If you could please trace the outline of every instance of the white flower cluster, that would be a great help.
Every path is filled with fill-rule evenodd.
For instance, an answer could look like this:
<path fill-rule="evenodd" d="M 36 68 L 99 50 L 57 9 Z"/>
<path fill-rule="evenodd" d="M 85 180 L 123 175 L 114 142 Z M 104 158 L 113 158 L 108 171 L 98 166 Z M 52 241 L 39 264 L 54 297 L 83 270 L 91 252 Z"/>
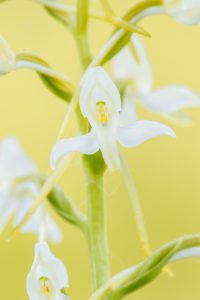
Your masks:
<path fill-rule="evenodd" d="M 37 181 L 38 170 L 33 162 L 24 151 L 16 138 L 12 137 L 4 139 L 0 144 L 0 224 L 0 230 L 1 232 L 14 214 L 14 226 L 20 223 L 33 204 L 39 193 L 40 187 Z M 30 300 L 43 299 L 63 300 L 68 298 L 66 295 L 66 289 L 68 286 L 68 276 L 65 268 L 62 262 L 55 257 L 50 251 L 46 242 L 40 242 L 36 244 L 35 251 L 35 259 L 31 270 L 27 279 L 27 289 Z M 22 232 L 27 232 L 40 235 L 42 232 L 42 239 L 46 239 L 53 243 L 59 243 L 62 239 L 62 234 L 59 228 L 47 211 L 46 207 L 41 206 L 22 229 Z"/>
<path fill-rule="evenodd" d="M 138 36 L 133 34 L 130 46 L 124 47 L 113 59 L 113 77 L 116 82 L 120 81 L 126 87 L 122 96 L 116 85 L 101 66 L 89 68 L 85 73 L 80 84 L 79 103 L 81 114 L 89 121 L 90 129 L 87 134 L 59 140 L 52 149 L 50 160 L 52 169 L 56 168 L 60 159 L 72 152 L 78 152 L 89 155 L 101 151 L 104 160 L 109 169 L 113 171 L 120 168 L 120 154 L 119 145 L 126 147 L 135 147 L 152 138 L 163 135 L 175 137 L 174 131 L 162 123 L 146 120 L 138 120 L 135 103 L 138 99 L 145 107 L 152 111 L 179 123 L 187 120 L 187 116 L 183 115 L 181 110 L 188 107 L 200 107 L 200 96 L 187 87 L 178 84 L 167 86 L 154 90 L 152 71 L 146 52 Z M 14 226 L 18 225 L 29 211 L 40 193 L 40 186 L 37 180 L 38 170 L 35 165 L 22 149 L 17 139 L 12 137 L 4 140 L 0 143 L 0 231 L 2 232 L 10 219 L 14 216 Z M 40 240 L 35 247 L 35 258 L 30 272 L 27 278 L 27 291 L 30 300 L 67 300 L 68 274 L 62 262 L 52 254 L 46 241 L 57 243 L 61 241 L 62 237 L 61 231 L 52 218 L 44 205 L 41 205 L 23 228 L 22 231 L 39 234 Z M 161 12 L 165 12 L 179 22 L 189 25 L 200 24 L 200 0 L 163 0 Z M 16 54 L 9 46 L 4 38 L 0 36 L 0 76 L 19 68 Z M 200 254 L 198 248 L 196 252 L 187 251 L 182 253 L 183 258 Z M 131 50 L 132 47 L 137 51 L 134 55 Z M 173 260 L 182 258 L 178 256 Z"/>

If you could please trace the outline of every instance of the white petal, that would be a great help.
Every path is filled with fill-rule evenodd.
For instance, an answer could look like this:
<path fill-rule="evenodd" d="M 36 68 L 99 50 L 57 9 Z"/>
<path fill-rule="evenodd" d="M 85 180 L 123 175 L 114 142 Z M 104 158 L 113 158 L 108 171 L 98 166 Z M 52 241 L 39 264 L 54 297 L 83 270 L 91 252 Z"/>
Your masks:
<path fill-rule="evenodd" d="M 43 229 L 45 237 L 52 243 L 55 244 L 60 243 L 62 239 L 62 234 L 60 229 L 56 223 L 53 220 L 49 214 L 44 206 L 40 206 L 34 214 L 22 229 L 22 232 L 27 233 L 40 234 L 41 224 L 43 225 Z M 39 188 L 37 184 L 30 182 L 26 182 L 16 187 L 14 197 L 15 195 L 16 209 L 14 219 L 14 226 L 17 226 L 23 219 L 33 205 L 36 198 L 39 194 Z"/>
<path fill-rule="evenodd" d="M 49 279 L 52 287 L 53 287 L 54 299 L 62 299 L 62 294 L 60 290 L 68 287 L 68 275 L 66 269 L 64 265 L 50 250 L 47 243 L 37 243 L 35 249 L 35 256 L 33 264 L 31 270 L 28 275 L 27 280 L 27 289 L 28 295 L 30 300 L 45 299 L 45 295 L 41 295 L 40 278 L 44 277 Z"/>
<path fill-rule="evenodd" d="M 82 114 L 90 120 L 90 118 L 94 119 L 95 117 L 93 116 L 96 104 L 101 101 L 103 101 L 107 103 L 111 111 L 115 110 L 117 112 L 121 110 L 121 100 L 119 92 L 117 88 L 111 79 L 102 67 L 96 67 L 88 70 L 82 79 L 80 95 L 80 107 Z"/>
<path fill-rule="evenodd" d="M 166 12 L 174 18 L 176 19 L 176 21 L 189 25 L 195 25 L 200 23 L 200 0 L 181 0 L 177 1 L 171 0 L 164 0 L 164 6 L 166 10 Z"/>
<path fill-rule="evenodd" d="M 25 177 L 36 173 L 37 169 L 35 165 L 31 159 L 29 158 L 20 145 L 17 139 L 13 137 L 3 140 L 0 144 L 0 179 L 3 180 L 14 180 L 18 178 Z"/>
<path fill-rule="evenodd" d="M 16 210 L 14 220 L 14 224 L 15 226 L 19 224 L 25 216 L 30 209 L 39 193 L 39 188 L 37 184 L 32 182 L 24 182 L 24 183 L 16 185 L 14 189 L 15 193 L 14 193 L 16 204 Z M 37 213 L 41 210 L 39 208 L 36 213 L 34 215 L 24 227 L 22 231 L 25 232 L 31 232 L 38 233 L 39 229 L 39 224 L 40 214 Z"/>
<path fill-rule="evenodd" d="M 189 248 L 181 251 L 173 256 L 170 261 L 173 262 L 184 259 L 195 257 L 199 257 L 200 255 L 200 247 L 192 247 L 194 248 Z"/>
<path fill-rule="evenodd" d="M 22 229 L 21 231 L 24 233 L 30 233 L 39 235 L 40 234 L 40 230 L 43 230 L 44 235 L 47 240 L 53 244 L 57 244 L 61 242 L 63 236 L 61 231 L 59 227 L 54 221 L 47 211 L 46 211 L 44 207 L 41 207 L 37 209 L 37 210 L 34 214 Z M 15 226 L 19 224 L 35 202 L 31 199 L 26 199 L 26 201 L 24 200 L 17 209 L 17 211 L 15 215 L 14 224 Z M 40 227 L 43 226 L 43 228 Z"/>
<path fill-rule="evenodd" d="M 98 132 L 96 132 L 99 144 L 100 149 L 102 153 L 104 160 L 110 170 L 113 171 L 119 168 L 120 166 L 120 160 L 118 148 L 116 138 L 116 133 L 114 129 L 113 131 L 111 127 L 110 129 L 104 128 L 100 129 L 102 130 L 98 130 Z"/>
<path fill-rule="evenodd" d="M 0 231 L 1 231 L 8 221 L 12 214 L 14 214 L 14 225 L 18 225 L 24 217 L 34 202 L 33 198 L 34 199 L 36 188 L 35 184 L 28 182 L 18 185 L 14 185 L 7 183 L 1 184 L 0 193 Z M 30 218 L 32 219 L 25 225 L 25 227 L 29 226 L 29 224 L 32 224 L 32 220 L 34 218 Z M 38 228 L 38 219 L 34 221 Z M 33 232 L 32 230 L 29 231 Z M 38 192 L 38 187 L 37 190 Z M 24 232 L 24 227 L 23 230 Z"/>
<path fill-rule="evenodd" d="M 137 57 L 134 57 L 129 48 L 125 46 L 120 52 L 120 53 L 115 56 L 113 60 L 113 72 L 116 79 L 130 80 L 134 83 L 135 87 L 135 91 L 138 93 L 149 93 L 152 87 L 153 78 L 151 65 L 148 59 L 146 51 L 140 40 L 135 33 L 132 37 L 132 43 L 134 48 L 136 52 Z"/>
<path fill-rule="evenodd" d="M 137 120 L 137 114 L 135 105 L 134 100 L 134 96 L 131 92 L 127 90 L 125 93 L 125 94 L 122 106 L 122 112 L 121 110 L 119 121 L 120 127 L 123 126 L 131 124 Z"/>
<path fill-rule="evenodd" d="M 17 208 L 15 214 L 14 222 L 14 226 L 17 226 L 23 219 L 31 207 L 34 203 L 34 202 L 33 198 L 27 195 L 22 197 L 17 200 Z M 40 219 L 38 214 L 37 211 L 34 215 L 24 227 L 22 230 L 24 232 L 38 232 L 39 230 L 38 225 L 39 227 L 39 219 Z M 37 216 L 37 218 L 34 217 Z M 36 226 L 37 230 L 35 228 Z M 33 224 L 32 222 L 33 220 Z"/>
<path fill-rule="evenodd" d="M 17 207 L 15 212 L 14 219 L 13 223 L 14 227 L 18 225 L 23 220 L 25 216 L 33 205 L 35 200 L 35 197 L 28 192 L 30 191 L 24 190 L 20 190 L 20 192 L 16 191 L 16 195 Z M 32 217 L 30 219 L 23 227 L 20 232 L 26 233 L 30 233 L 39 235 L 40 230 L 41 220 L 43 218 L 42 207 L 39 207 Z"/>
<path fill-rule="evenodd" d="M 6 40 L 1 36 L 0 37 L 0 75 L 3 75 L 13 70 L 14 70 L 16 61 L 16 55 L 9 46 Z"/>
<path fill-rule="evenodd" d="M 159 113 L 168 113 L 175 112 L 182 109 L 189 107 L 200 107 L 200 96 L 188 88 L 180 85 L 171 85 L 159 89 L 149 94 L 144 95 L 141 99 L 146 106 L 153 111 Z"/>
<path fill-rule="evenodd" d="M 51 153 L 51 155 L 50 160 L 52 169 L 55 169 L 57 163 L 59 159 L 65 155 L 66 155 L 71 152 L 79 152 L 84 154 L 88 154 L 88 155 L 96 153 L 99 149 L 99 147 L 94 131 L 90 131 L 88 134 L 71 138 L 60 140 L 55 144 Z"/>
<path fill-rule="evenodd" d="M 121 144 L 125 147 L 131 147 L 136 146 L 154 137 L 162 135 L 168 135 L 175 138 L 175 134 L 172 129 L 160 123 L 151 121 L 141 120 L 140 121 L 136 121 L 133 125 L 126 126 L 119 128 L 118 133 L 118 139 Z"/>

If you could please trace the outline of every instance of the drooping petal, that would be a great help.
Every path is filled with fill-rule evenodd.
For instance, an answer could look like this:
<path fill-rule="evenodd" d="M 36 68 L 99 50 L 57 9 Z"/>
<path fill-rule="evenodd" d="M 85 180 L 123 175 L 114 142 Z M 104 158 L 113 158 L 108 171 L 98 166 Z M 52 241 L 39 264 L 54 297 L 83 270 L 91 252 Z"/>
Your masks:
<path fill-rule="evenodd" d="M 200 23 L 200 0 L 181 0 L 177 1 L 171 0 L 164 0 L 164 6 L 166 10 L 166 12 L 174 18 L 175 18 L 177 22 L 180 22 L 189 25 L 196 25 Z"/>
<path fill-rule="evenodd" d="M 102 67 L 96 67 L 88 70 L 82 79 L 80 95 L 80 108 L 83 115 L 88 118 L 90 122 L 94 120 L 96 115 L 96 106 L 98 102 L 102 102 L 106 103 L 110 112 L 119 112 L 121 109 L 121 100 L 119 92 L 117 88 L 111 79 Z"/>
<path fill-rule="evenodd" d="M 137 121 L 133 124 L 128 126 L 121 127 L 118 129 L 118 133 L 117 137 L 120 143 L 125 147 L 131 147 L 136 146 L 154 137 L 162 135 L 167 135 L 175 138 L 175 134 L 172 129 L 160 123 L 151 121 L 141 120 Z"/>
<path fill-rule="evenodd" d="M 99 145 L 95 135 L 94 131 L 91 130 L 88 134 L 71 138 L 61 140 L 56 143 L 53 148 L 50 159 L 52 169 L 55 169 L 57 163 L 60 158 L 66 155 L 71 152 L 79 152 L 85 154 L 92 154 L 96 153 L 99 149 Z"/>
<path fill-rule="evenodd" d="M 118 148 L 117 143 L 115 130 L 108 130 L 105 128 L 103 128 L 96 132 L 100 149 L 102 153 L 104 160 L 110 170 L 113 171 L 119 168 L 120 166 L 120 160 Z"/>
<path fill-rule="evenodd" d="M 27 292 L 30 300 L 43 299 L 47 299 L 58 300 L 65 299 L 61 289 L 65 289 L 69 286 L 68 281 L 68 275 L 65 267 L 61 260 L 58 259 L 50 250 L 47 243 L 42 243 L 37 243 L 35 247 L 35 256 L 33 264 L 29 273 L 27 277 Z"/>
<path fill-rule="evenodd" d="M 182 109 L 192 107 L 200 107 L 200 96 L 188 88 L 184 86 L 178 85 L 168 85 L 170 86 L 163 87 L 154 91 L 154 92 L 144 95 L 141 99 L 144 104 L 151 110 L 157 113 L 169 113 L 176 112 Z"/>
<path fill-rule="evenodd" d="M 15 180 L 15 179 L 24 177 L 32 175 L 36 173 L 37 173 L 37 169 L 34 163 L 33 162 L 27 155 L 24 151 L 19 143 L 19 141 L 14 137 L 9 137 L 11 138 L 7 138 L 0 143 L 0 180 Z"/>
<path fill-rule="evenodd" d="M 3 75 L 13 70 L 14 70 L 16 61 L 16 55 L 9 46 L 6 40 L 1 36 L 0 37 L 0 75 Z"/>
<path fill-rule="evenodd" d="M 128 47 L 124 47 L 120 52 L 120 53 L 115 56 L 113 60 L 113 71 L 115 79 L 124 80 L 131 80 L 135 87 L 135 92 L 141 94 L 145 94 L 151 91 L 153 79 L 152 70 L 146 51 L 139 38 L 135 33 L 131 38 L 132 43 L 132 47 L 136 50 L 135 56 Z"/>

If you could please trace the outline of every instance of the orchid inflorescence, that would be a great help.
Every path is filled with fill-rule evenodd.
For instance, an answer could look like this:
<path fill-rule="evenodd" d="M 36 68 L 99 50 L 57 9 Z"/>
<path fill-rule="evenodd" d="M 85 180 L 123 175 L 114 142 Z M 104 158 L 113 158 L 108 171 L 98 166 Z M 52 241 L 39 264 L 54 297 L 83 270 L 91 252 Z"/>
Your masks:
<path fill-rule="evenodd" d="M 148 120 L 140 120 L 136 108 L 136 102 L 140 101 L 144 107 L 156 114 L 180 125 L 191 123 L 190 118 L 181 111 L 186 107 L 196 108 L 200 107 L 200 96 L 189 88 L 179 84 L 168 85 L 154 90 L 152 70 L 146 51 L 138 35 L 150 36 L 138 23 L 142 18 L 156 14 L 167 14 L 177 21 L 186 25 L 196 25 L 200 23 L 200 0 L 143 0 L 133 5 L 122 18 L 117 16 L 107 0 L 99 0 L 102 6 L 101 12 L 92 7 L 94 1 L 84 0 L 77 0 L 75 5 L 68 5 L 55 0 L 33 0 L 44 7 L 49 14 L 67 28 L 77 41 L 83 73 L 77 86 L 65 75 L 55 70 L 44 60 L 34 53 L 26 51 L 16 52 L 12 49 L 4 37 L 0 36 L 0 76 L 4 75 L 19 69 L 30 69 L 36 71 L 49 90 L 59 98 L 68 103 L 68 109 L 56 142 L 51 151 L 50 160 L 52 172 L 48 177 L 41 174 L 35 164 L 23 150 L 17 138 L 9 137 L 0 142 L 0 231 L 2 232 L 9 221 L 13 217 L 13 231 L 8 239 L 21 232 L 38 234 L 38 241 L 35 247 L 35 258 L 27 279 L 27 292 L 30 300 L 61 300 L 68 299 L 68 273 L 63 263 L 49 250 L 48 242 L 58 244 L 62 239 L 62 232 L 48 211 L 47 201 L 51 204 L 55 211 L 66 221 L 78 227 L 84 234 L 89 245 L 93 291 L 90 300 L 120 299 L 151 281 L 163 270 L 170 271 L 165 267 L 167 263 L 190 257 L 200 256 L 200 234 L 182 237 L 163 246 L 155 252 L 151 251 L 140 205 L 129 170 L 121 151 L 121 146 L 128 148 L 136 147 L 152 138 L 163 135 L 175 138 L 176 134 L 171 128 L 159 122 Z M 146 260 L 111 277 L 109 266 L 109 259 L 103 201 L 103 177 L 106 169 L 113 171 L 120 170 L 128 188 L 130 200 L 133 201 L 134 211 L 141 240 L 147 256 Z M 81 214 L 74 203 L 56 183 L 58 179 L 67 167 L 74 152 L 83 153 L 83 169 L 86 176 L 88 215 Z M 88 22 L 91 17 L 101 21 L 111 23 L 114 27 L 114 32 L 94 58 L 90 52 L 87 34 Z M 73 113 L 77 116 L 81 133 L 71 137 L 63 136 Z M 105 70 L 104 65 L 111 60 L 111 76 Z"/>

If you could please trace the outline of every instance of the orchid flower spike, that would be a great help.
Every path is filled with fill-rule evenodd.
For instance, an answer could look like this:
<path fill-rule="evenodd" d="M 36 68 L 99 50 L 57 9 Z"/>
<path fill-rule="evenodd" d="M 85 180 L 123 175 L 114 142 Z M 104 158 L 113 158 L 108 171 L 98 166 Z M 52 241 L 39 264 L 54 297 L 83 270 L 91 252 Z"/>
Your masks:
<path fill-rule="evenodd" d="M 190 108 L 200 107 L 200 96 L 195 93 L 190 89 L 182 85 L 175 84 L 166 86 L 153 91 L 153 78 L 151 65 L 147 56 L 145 49 L 137 35 L 133 35 L 131 41 L 130 47 L 126 46 L 119 54 L 114 57 L 113 62 L 113 75 L 117 81 L 122 81 L 125 85 L 124 103 L 134 104 L 136 100 L 140 100 L 143 105 L 150 110 L 163 116 L 172 121 L 181 125 L 187 125 L 191 123 L 191 121 L 189 117 L 181 111 L 182 109 L 192 107 Z M 132 108 L 135 118 L 137 118 L 136 110 Z M 134 48 L 135 53 L 132 52 Z"/>
<path fill-rule="evenodd" d="M 9 46 L 6 40 L 1 36 L 0 37 L 0 75 L 3 75 L 10 72 L 15 69 L 16 59 L 16 55 L 13 51 Z"/>
<path fill-rule="evenodd" d="M 61 260 L 58 259 L 50 250 L 47 243 L 43 242 L 41 243 L 37 243 L 35 247 L 35 256 L 33 264 L 29 273 L 27 277 L 27 292 L 30 300 L 44 300 L 48 299 L 55 300 L 69 300 L 66 294 L 66 290 L 68 287 L 68 274 L 64 265 Z"/>
<path fill-rule="evenodd" d="M 40 187 L 34 178 L 38 173 L 37 167 L 27 155 L 22 148 L 16 138 L 12 137 L 4 139 L 0 144 L 0 221 L 0 233 L 14 214 L 14 227 L 20 223 L 32 206 L 40 191 Z M 40 234 L 41 228 L 42 226 L 46 238 L 53 243 L 57 243 L 61 241 L 62 237 L 62 234 L 60 230 L 49 214 L 44 206 L 40 206 L 39 208 L 26 225 L 22 228 L 22 232 L 28 232 L 36 234 Z"/>
<path fill-rule="evenodd" d="M 196 25 L 200 23 L 200 0 L 163 0 L 163 3 L 165 11 L 177 21 L 183 23 L 187 25 Z"/>
<path fill-rule="evenodd" d="M 73 151 L 77 151 L 88 155 L 96 153 L 100 149 L 104 159 L 110 170 L 114 170 L 120 168 L 120 159 L 118 147 L 118 142 L 125 147 L 133 147 L 143 143 L 145 141 L 159 135 L 167 135 L 175 137 L 174 132 L 166 126 L 160 123 L 149 121 L 134 121 L 132 115 L 130 108 L 126 106 L 121 109 L 121 101 L 119 91 L 102 67 L 96 67 L 88 70 L 82 80 L 80 94 L 80 108 L 83 116 L 87 118 L 91 126 L 91 130 L 88 134 L 72 138 L 60 140 L 55 145 L 51 154 L 51 164 L 52 168 L 55 168 L 58 161 L 61 157 Z"/>

